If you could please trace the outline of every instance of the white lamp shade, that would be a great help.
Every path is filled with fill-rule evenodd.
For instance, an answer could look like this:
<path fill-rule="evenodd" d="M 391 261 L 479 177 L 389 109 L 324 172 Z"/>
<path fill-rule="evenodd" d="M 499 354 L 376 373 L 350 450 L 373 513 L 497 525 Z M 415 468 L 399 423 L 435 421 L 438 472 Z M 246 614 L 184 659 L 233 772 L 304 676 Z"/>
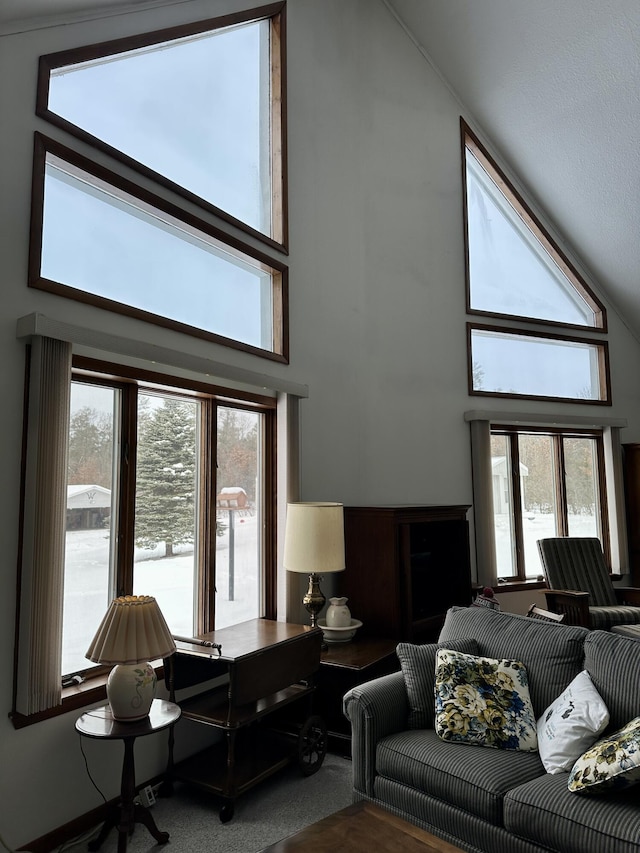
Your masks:
<path fill-rule="evenodd" d="M 345 570 L 344 524 L 343 507 L 342 503 L 316 502 L 288 503 L 285 533 L 283 563 L 285 570 L 308 574 L 319 573 L 324 574 Z"/>
<path fill-rule="evenodd" d="M 87 659 L 100 664 L 137 664 L 169 656 L 175 652 L 176 646 L 168 626 L 155 598 L 151 596 L 122 596 L 112 601 L 86 654 Z"/>

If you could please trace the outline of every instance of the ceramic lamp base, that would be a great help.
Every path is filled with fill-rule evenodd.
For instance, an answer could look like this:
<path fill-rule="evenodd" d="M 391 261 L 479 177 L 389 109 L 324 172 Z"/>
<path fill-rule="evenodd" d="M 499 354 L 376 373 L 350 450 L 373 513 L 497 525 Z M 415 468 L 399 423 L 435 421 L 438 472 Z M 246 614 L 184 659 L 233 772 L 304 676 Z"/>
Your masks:
<path fill-rule="evenodd" d="M 157 679 L 155 672 L 150 663 L 127 665 L 119 664 L 112 669 L 107 682 L 107 696 L 114 719 L 121 721 L 133 721 L 142 719 L 148 716 L 155 695 Z"/>

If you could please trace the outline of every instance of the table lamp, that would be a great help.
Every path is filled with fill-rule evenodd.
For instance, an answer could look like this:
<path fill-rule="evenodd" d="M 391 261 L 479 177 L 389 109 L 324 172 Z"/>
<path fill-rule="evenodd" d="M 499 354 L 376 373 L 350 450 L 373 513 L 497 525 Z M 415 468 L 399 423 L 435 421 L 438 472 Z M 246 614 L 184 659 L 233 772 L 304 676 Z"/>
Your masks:
<path fill-rule="evenodd" d="M 309 588 L 303 599 L 303 604 L 311 616 L 311 626 L 316 627 L 317 617 L 327 600 L 318 586 L 322 575 L 345 570 L 345 555 L 343 505 L 339 503 L 319 502 L 288 503 L 285 531 L 283 565 L 287 571 L 309 574 Z"/>
<path fill-rule="evenodd" d="M 167 624 L 155 598 L 151 596 L 121 596 L 112 601 L 86 654 L 87 659 L 100 664 L 115 665 L 109 674 L 106 690 L 114 719 L 121 721 L 133 721 L 143 719 L 148 715 L 155 693 L 157 678 L 150 661 L 169 656 L 175 652 L 176 646 Z"/>

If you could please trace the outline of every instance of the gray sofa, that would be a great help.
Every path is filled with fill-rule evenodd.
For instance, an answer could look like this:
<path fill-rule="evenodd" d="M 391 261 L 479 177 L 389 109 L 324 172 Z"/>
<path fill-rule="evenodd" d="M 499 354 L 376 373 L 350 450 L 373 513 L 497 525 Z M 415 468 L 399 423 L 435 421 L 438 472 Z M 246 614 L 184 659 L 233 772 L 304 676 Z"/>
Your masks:
<path fill-rule="evenodd" d="M 621 792 L 580 795 L 567 790 L 568 772 L 547 775 L 537 752 L 511 751 L 444 742 L 435 734 L 433 704 L 422 728 L 408 728 L 410 706 L 403 672 L 397 672 L 353 688 L 344 696 L 344 711 L 352 726 L 353 800 L 369 800 L 471 853 L 530 853 L 549 850 L 564 853 L 640 853 L 640 784 Z M 532 703 L 537 719 L 584 668 L 611 713 L 607 732 L 613 732 L 640 714 L 640 642 L 615 634 L 538 620 L 477 607 L 449 609 L 437 645 L 476 653 L 487 657 L 519 659 L 526 666 Z M 421 654 L 435 664 L 436 644 L 421 646 Z"/>

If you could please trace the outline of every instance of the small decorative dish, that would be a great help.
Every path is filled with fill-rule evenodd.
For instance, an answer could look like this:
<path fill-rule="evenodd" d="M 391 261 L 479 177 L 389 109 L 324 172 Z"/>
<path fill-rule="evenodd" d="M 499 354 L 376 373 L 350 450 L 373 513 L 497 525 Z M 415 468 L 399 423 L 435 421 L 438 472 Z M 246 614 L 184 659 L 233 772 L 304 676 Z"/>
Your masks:
<path fill-rule="evenodd" d="M 323 632 L 324 640 L 328 643 L 345 643 L 351 641 L 355 635 L 357 630 L 363 623 L 359 620 L 351 618 L 350 625 L 342 627 L 327 627 L 325 619 L 320 619 L 316 622 Z"/>

